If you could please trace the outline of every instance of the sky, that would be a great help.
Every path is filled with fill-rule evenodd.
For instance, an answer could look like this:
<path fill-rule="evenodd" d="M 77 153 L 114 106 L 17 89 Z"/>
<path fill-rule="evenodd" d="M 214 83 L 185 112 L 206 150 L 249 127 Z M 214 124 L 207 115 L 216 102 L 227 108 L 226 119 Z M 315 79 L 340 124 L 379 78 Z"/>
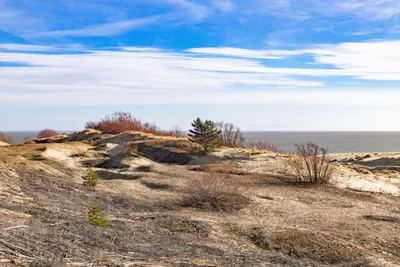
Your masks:
<path fill-rule="evenodd" d="M 117 111 L 131 112 L 133 116 L 156 124 L 167 129 L 176 125 L 186 130 L 196 117 L 234 123 L 244 130 L 297 131 L 400 131 L 400 0 L 142 0 L 58 0 L 48 1 L 26 0 L 0 0 L 0 118 L 0 130 L 39 130 L 45 128 L 60 130 L 81 130 L 87 120 L 95 120 Z"/>

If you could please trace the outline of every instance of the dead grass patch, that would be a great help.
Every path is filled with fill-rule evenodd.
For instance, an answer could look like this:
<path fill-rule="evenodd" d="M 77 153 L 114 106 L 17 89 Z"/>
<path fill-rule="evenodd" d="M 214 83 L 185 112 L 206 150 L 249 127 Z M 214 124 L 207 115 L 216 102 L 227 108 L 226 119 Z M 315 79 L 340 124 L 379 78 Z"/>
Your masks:
<path fill-rule="evenodd" d="M 156 224 L 161 228 L 166 229 L 171 232 L 182 233 L 189 233 L 196 234 L 207 237 L 209 231 L 207 226 L 205 223 L 193 220 L 191 220 L 175 217 L 169 217 L 167 218 L 163 218 L 159 220 L 156 221 Z"/>
<path fill-rule="evenodd" d="M 199 178 L 191 180 L 187 183 L 185 189 L 186 195 L 183 197 L 182 202 L 183 206 L 189 207 L 193 207 L 206 210 L 223 211 L 236 211 L 244 208 L 250 204 L 251 202 L 249 191 L 238 183 L 236 179 L 227 175 L 223 175 L 214 173 L 210 173 L 199 177 Z"/>
<path fill-rule="evenodd" d="M 268 233 L 258 227 L 251 230 L 249 237 L 252 242 L 257 246 L 263 249 L 279 252 L 283 253 L 292 257 L 305 258 L 325 264 L 356 263 L 362 261 L 366 263 L 363 259 L 362 251 L 349 243 L 336 237 L 312 230 L 288 229 Z"/>
<path fill-rule="evenodd" d="M 141 181 L 141 183 L 147 187 L 147 188 L 155 190 L 166 190 L 170 188 L 170 186 L 168 184 L 158 183 L 147 181 L 143 181 L 145 180 Z"/>
<path fill-rule="evenodd" d="M 244 175 L 248 174 L 247 172 L 243 171 L 240 167 L 238 163 L 230 162 L 218 162 L 220 163 L 208 164 L 201 165 L 194 167 L 190 168 L 190 170 L 195 171 L 207 172 L 214 173 L 230 174 L 237 175 Z"/>

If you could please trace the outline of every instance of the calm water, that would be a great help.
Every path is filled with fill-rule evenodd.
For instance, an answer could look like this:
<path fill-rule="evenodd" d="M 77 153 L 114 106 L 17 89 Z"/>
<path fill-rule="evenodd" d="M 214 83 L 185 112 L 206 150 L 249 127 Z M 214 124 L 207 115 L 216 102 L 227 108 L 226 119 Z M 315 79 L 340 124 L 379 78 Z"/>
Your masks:
<path fill-rule="evenodd" d="M 246 132 L 245 136 L 247 140 L 260 141 L 260 140 L 269 142 L 278 146 L 280 150 L 290 152 L 294 151 L 294 144 L 304 141 L 312 141 L 317 143 L 324 147 L 328 148 L 330 153 L 341 153 L 364 152 L 400 152 L 400 132 Z"/>
<path fill-rule="evenodd" d="M 294 150 L 294 144 L 303 141 L 312 141 L 328 148 L 330 153 L 341 153 L 364 152 L 400 152 L 400 132 L 244 132 L 245 136 L 247 140 L 256 141 L 266 141 L 278 146 L 280 150 L 289 152 Z M 38 132 L 7 132 L 14 137 L 16 143 L 23 142 L 24 137 L 35 138 Z"/>
<path fill-rule="evenodd" d="M 14 140 L 14 143 L 19 143 L 24 142 L 24 140 L 25 138 L 30 139 L 35 139 L 37 136 L 39 132 L 37 131 L 14 131 L 16 132 L 11 131 L 7 132 L 3 132 L 12 136 Z M 73 133 L 73 131 L 57 131 L 61 133 L 67 132 L 68 133 Z"/>

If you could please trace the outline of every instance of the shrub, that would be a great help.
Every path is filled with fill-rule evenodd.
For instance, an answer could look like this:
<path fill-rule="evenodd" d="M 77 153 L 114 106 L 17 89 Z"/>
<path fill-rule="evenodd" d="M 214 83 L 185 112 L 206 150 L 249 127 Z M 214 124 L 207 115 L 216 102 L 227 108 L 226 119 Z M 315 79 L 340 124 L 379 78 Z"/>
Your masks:
<path fill-rule="evenodd" d="M 311 142 L 295 144 L 296 150 L 296 157 L 292 156 L 289 160 L 289 164 L 294 172 L 298 182 L 303 182 L 313 184 L 322 184 L 327 183 L 332 176 L 333 172 L 333 168 L 330 162 L 330 158 L 327 156 L 328 150 L 319 146 L 318 144 Z"/>
<path fill-rule="evenodd" d="M 247 144 L 248 149 L 249 148 L 260 150 L 264 150 L 274 152 L 280 152 L 279 147 L 275 145 L 264 141 L 259 141 L 255 142 L 251 141 Z"/>
<path fill-rule="evenodd" d="M 224 146 L 231 147 L 243 147 L 243 146 L 245 139 L 240 129 L 231 123 L 217 122 L 215 125 L 217 129 L 221 132 L 217 140 L 218 143 Z"/>
<path fill-rule="evenodd" d="M 186 206 L 209 210 L 222 211 L 234 211 L 239 210 L 249 205 L 251 201 L 247 190 L 241 186 L 231 177 L 224 175 L 214 173 L 210 173 L 197 179 L 194 179 L 187 183 L 185 190 L 187 194 L 183 199 L 183 205 Z"/>
<path fill-rule="evenodd" d="M 42 130 L 38 133 L 37 138 L 39 139 L 43 138 L 47 138 L 55 136 L 59 134 L 57 131 L 50 129 L 45 129 L 43 130 Z"/>
<path fill-rule="evenodd" d="M 10 135 L 6 134 L 2 132 L 0 132 L 0 142 L 4 142 L 10 144 L 14 142 L 13 137 Z"/>
<path fill-rule="evenodd" d="M 85 129 L 98 129 L 99 127 L 99 123 L 97 122 L 90 121 L 85 124 Z"/>
<path fill-rule="evenodd" d="M 153 124 L 148 122 L 144 122 L 134 117 L 129 113 L 125 112 L 116 112 L 103 118 L 98 122 L 90 121 L 85 124 L 85 129 L 90 128 L 99 130 L 106 134 L 118 134 L 129 131 L 132 131 L 148 133 L 156 135 L 171 136 L 176 136 L 177 133 L 174 130 L 168 131 L 163 130 Z"/>
<path fill-rule="evenodd" d="M 192 126 L 193 128 L 188 135 L 191 142 L 194 142 L 199 144 L 203 147 L 204 151 L 204 152 L 208 152 L 214 148 L 215 148 L 217 144 L 217 140 L 221 132 L 216 128 L 214 122 L 213 122 L 209 120 L 205 120 L 204 122 L 199 118 L 197 118 L 197 119 L 193 121 Z"/>
<path fill-rule="evenodd" d="M 171 134 L 171 136 L 176 137 L 184 137 L 185 135 L 183 131 L 180 127 L 176 126 L 173 126 L 171 130 L 169 131 Z"/>
<path fill-rule="evenodd" d="M 90 224 L 104 228 L 108 228 L 108 221 L 105 214 L 102 210 L 101 206 L 97 204 L 93 204 L 88 213 L 89 220 Z"/>
<path fill-rule="evenodd" d="M 83 181 L 84 179 L 84 184 L 90 187 L 96 187 L 98 183 L 99 177 L 95 171 L 93 170 L 89 170 L 86 174 L 82 176 Z"/>

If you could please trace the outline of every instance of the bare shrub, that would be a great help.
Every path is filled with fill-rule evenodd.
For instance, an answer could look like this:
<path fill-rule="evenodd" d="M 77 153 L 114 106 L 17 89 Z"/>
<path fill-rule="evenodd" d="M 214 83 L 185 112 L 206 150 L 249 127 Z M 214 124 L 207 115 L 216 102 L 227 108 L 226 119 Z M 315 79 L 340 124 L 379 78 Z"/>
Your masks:
<path fill-rule="evenodd" d="M 274 152 L 280 152 L 279 147 L 275 145 L 264 141 L 259 141 L 255 142 L 251 141 L 247 144 L 248 149 L 249 148 L 260 150 L 264 150 Z"/>
<path fill-rule="evenodd" d="M 198 208 L 207 210 L 222 211 L 235 211 L 246 207 L 251 202 L 248 191 L 231 177 L 214 173 L 210 173 L 188 182 L 185 189 L 186 195 L 183 199 L 183 205 L 185 206 Z"/>
<path fill-rule="evenodd" d="M 42 130 L 38 133 L 37 138 L 39 139 L 52 137 L 60 134 L 56 131 L 51 129 L 45 129 L 43 130 Z"/>
<path fill-rule="evenodd" d="M 224 146 L 231 147 L 243 147 L 245 140 L 245 138 L 243 134 L 239 128 L 231 123 L 230 123 L 219 122 L 215 123 L 216 128 L 221 132 L 217 140 L 218 143 Z"/>
<path fill-rule="evenodd" d="M 328 150 L 325 148 L 319 146 L 318 144 L 311 142 L 303 143 L 295 144 L 296 150 L 296 156 L 292 156 L 289 160 L 289 164 L 299 182 L 303 182 L 313 184 L 324 184 L 328 182 L 332 176 L 333 172 L 333 168 L 329 158 L 327 154 Z"/>
<path fill-rule="evenodd" d="M 98 122 L 90 121 L 85 124 L 85 129 L 97 129 L 99 128 L 99 124 Z"/>
<path fill-rule="evenodd" d="M 10 144 L 14 142 L 14 141 L 11 135 L 6 134 L 2 132 L 0 132 L 0 142 L 4 142 Z"/>
<path fill-rule="evenodd" d="M 185 135 L 182 129 L 178 126 L 173 126 L 169 132 L 171 133 L 171 136 L 176 137 L 184 137 Z"/>

